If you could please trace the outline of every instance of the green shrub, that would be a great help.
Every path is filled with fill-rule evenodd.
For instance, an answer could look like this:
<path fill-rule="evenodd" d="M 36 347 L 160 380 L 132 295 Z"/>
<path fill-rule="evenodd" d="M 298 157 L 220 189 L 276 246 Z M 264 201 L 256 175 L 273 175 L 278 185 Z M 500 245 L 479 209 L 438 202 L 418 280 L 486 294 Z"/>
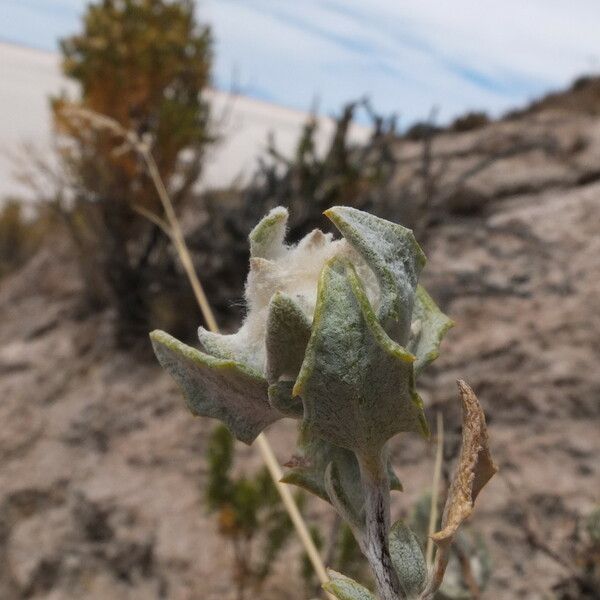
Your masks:
<path fill-rule="evenodd" d="M 93 121 L 74 117 L 73 107 L 110 117 L 125 130 L 133 132 L 150 144 L 160 175 L 167 186 L 175 205 L 183 205 L 200 174 L 206 145 L 209 141 L 209 109 L 202 93 L 208 84 L 212 55 L 210 30 L 197 24 L 192 0 L 101 0 L 88 5 L 84 15 L 82 32 L 62 40 L 63 73 L 80 88 L 77 98 L 63 96 L 52 98 L 54 124 L 57 132 L 60 163 L 71 201 L 62 207 L 71 222 L 70 230 L 77 242 L 86 272 L 95 271 L 98 275 L 89 278 L 88 294 L 96 304 L 109 303 L 116 308 L 119 341 L 127 344 L 139 337 L 152 321 L 156 300 L 164 290 L 177 290 L 170 315 L 182 317 L 198 314 L 181 310 L 188 292 L 177 273 L 177 262 L 170 252 L 168 239 L 158 227 L 139 214 L 140 209 L 162 216 L 162 206 L 144 164 L 135 153 L 123 148 L 123 136 L 97 126 Z"/>

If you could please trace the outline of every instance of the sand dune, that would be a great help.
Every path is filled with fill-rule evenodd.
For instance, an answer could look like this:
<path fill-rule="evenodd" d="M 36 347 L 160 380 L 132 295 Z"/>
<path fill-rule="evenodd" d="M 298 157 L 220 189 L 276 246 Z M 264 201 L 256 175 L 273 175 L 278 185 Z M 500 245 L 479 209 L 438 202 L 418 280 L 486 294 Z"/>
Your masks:
<path fill-rule="evenodd" d="M 0 137 L 2 148 L 0 152 L 0 198 L 10 194 L 31 197 L 31 191 L 23 187 L 15 178 L 15 164 L 10 157 L 25 143 L 33 145 L 43 153 L 50 149 L 51 131 L 48 96 L 63 90 L 74 92 L 75 87 L 60 74 L 60 55 L 4 43 L 0 43 Z M 213 112 L 222 140 L 208 155 L 206 172 L 200 184 L 203 187 L 219 187 L 229 184 L 238 177 L 247 178 L 253 171 L 258 155 L 264 150 L 269 131 L 274 133 L 279 147 L 285 154 L 291 152 L 307 113 L 289 109 L 239 95 L 234 95 L 211 89 L 208 94 L 213 106 Z M 334 128 L 331 119 L 322 117 L 318 143 L 324 144 Z M 352 131 L 352 139 L 360 141 L 368 135 L 367 127 L 355 126 Z"/>

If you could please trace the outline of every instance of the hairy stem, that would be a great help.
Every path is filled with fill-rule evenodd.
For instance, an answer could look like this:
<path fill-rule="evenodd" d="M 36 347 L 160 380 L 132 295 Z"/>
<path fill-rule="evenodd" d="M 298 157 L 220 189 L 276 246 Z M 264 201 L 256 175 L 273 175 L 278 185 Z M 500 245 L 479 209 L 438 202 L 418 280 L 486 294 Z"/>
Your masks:
<path fill-rule="evenodd" d="M 397 575 L 391 561 L 388 544 L 390 525 L 390 498 L 388 474 L 383 458 L 380 455 L 370 461 L 359 457 L 361 476 L 365 497 L 365 529 L 359 539 L 359 544 L 363 553 L 370 564 L 381 600 L 398 600 L 404 598 Z"/>

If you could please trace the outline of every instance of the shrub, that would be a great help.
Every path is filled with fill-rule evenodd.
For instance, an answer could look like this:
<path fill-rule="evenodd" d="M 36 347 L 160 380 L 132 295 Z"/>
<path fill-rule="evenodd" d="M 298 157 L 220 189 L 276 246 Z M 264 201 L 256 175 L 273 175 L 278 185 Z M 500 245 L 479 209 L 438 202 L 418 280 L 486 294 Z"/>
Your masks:
<path fill-rule="evenodd" d="M 119 341 L 127 342 L 146 329 L 153 311 L 153 303 L 163 289 L 173 290 L 177 280 L 175 262 L 168 250 L 168 241 L 157 225 L 148 222 L 138 211 L 145 210 L 161 216 L 162 207 L 143 163 L 131 152 L 123 151 L 123 138 L 108 130 L 95 127 L 93 122 L 74 119 L 69 109 L 73 106 L 111 117 L 125 130 L 132 131 L 150 144 L 160 175 L 167 186 L 174 203 L 179 206 L 186 200 L 201 171 L 203 155 L 209 138 L 209 109 L 201 93 L 208 83 L 212 56 L 210 29 L 197 25 L 192 0 L 102 0 L 87 7 L 82 33 L 62 40 L 63 72 L 80 87 L 79 97 L 72 99 L 64 95 L 52 99 L 53 118 L 57 133 L 60 163 L 66 177 L 71 202 L 63 205 L 71 221 L 71 229 L 86 259 L 85 269 L 96 269 L 101 275 L 103 285 L 91 285 L 87 292 L 101 302 L 109 302 L 117 309 Z"/>
<path fill-rule="evenodd" d="M 450 127 L 451 130 L 457 132 L 465 132 L 477 129 L 489 124 L 490 120 L 487 114 L 483 112 L 474 111 L 458 117 L 453 121 Z"/>
<path fill-rule="evenodd" d="M 409 127 L 406 131 L 404 135 L 405 138 L 412 141 L 422 141 L 436 135 L 442 131 L 442 129 L 434 124 L 430 121 L 418 121 Z"/>
<path fill-rule="evenodd" d="M 54 229 L 56 224 L 53 215 L 48 210 L 41 210 L 29 217 L 25 216 L 25 207 L 20 200 L 7 198 L 0 209 L 0 278 L 16 270 L 25 264 L 30 257 L 38 250 L 44 238 Z"/>

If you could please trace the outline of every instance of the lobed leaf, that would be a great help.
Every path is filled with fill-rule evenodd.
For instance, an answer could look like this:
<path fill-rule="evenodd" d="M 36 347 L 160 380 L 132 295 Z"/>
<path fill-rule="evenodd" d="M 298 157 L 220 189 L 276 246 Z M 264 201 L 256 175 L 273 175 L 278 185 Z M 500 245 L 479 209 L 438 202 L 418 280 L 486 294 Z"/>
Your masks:
<path fill-rule="evenodd" d="M 419 275 L 426 262 L 425 255 L 416 241 L 411 230 L 357 209 L 343 206 L 337 206 L 331 208 L 324 213 L 335 225 L 347 241 L 362 257 L 376 275 L 380 288 L 380 306 L 378 312 L 378 319 L 390 337 L 401 344 L 407 344 L 409 334 L 416 287 Z"/>
<path fill-rule="evenodd" d="M 184 344 L 163 331 L 155 330 L 150 335 L 155 353 L 162 367 L 169 372 L 181 389 L 191 412 L 197 415 L 219 419 L 229 428 L 237 439 L 247 444 L 251 443 L 265 427 L 283 416 L 270 406 L 267 399 L 267 383 L 259 373 L 244 365 L 233 360 L 213 357 Z"/>
<path fill-rule="evenodd" d="M 377 452 L 390 437 L 402 431 L 428 432 L 422 403 L 415 390 L 412 364 L 414 357 L 390 338 L 379 323 L 359 279 L 350 262 L 335 256 L 325 265 L 320 278 L 312 331 L 304 361 L 293 392 L 301 397 L 304 405 L 304 425 L 314 436 L 323 438 L 333 444 L 370 456 Z"/>
<path fill-rule="evenodd" d="M 411 337 L 406 348 L 416 357 L 414 365 L 415 376 L 419 375 L 421 371 L 439 356 L 439 347 L 443 338 L 450 328 L 454 326 L 454 322 L 439 309 L 431 297 L 423 287 L 419 285 L 416 292 L 416 298 L 412 316 Z"/>

